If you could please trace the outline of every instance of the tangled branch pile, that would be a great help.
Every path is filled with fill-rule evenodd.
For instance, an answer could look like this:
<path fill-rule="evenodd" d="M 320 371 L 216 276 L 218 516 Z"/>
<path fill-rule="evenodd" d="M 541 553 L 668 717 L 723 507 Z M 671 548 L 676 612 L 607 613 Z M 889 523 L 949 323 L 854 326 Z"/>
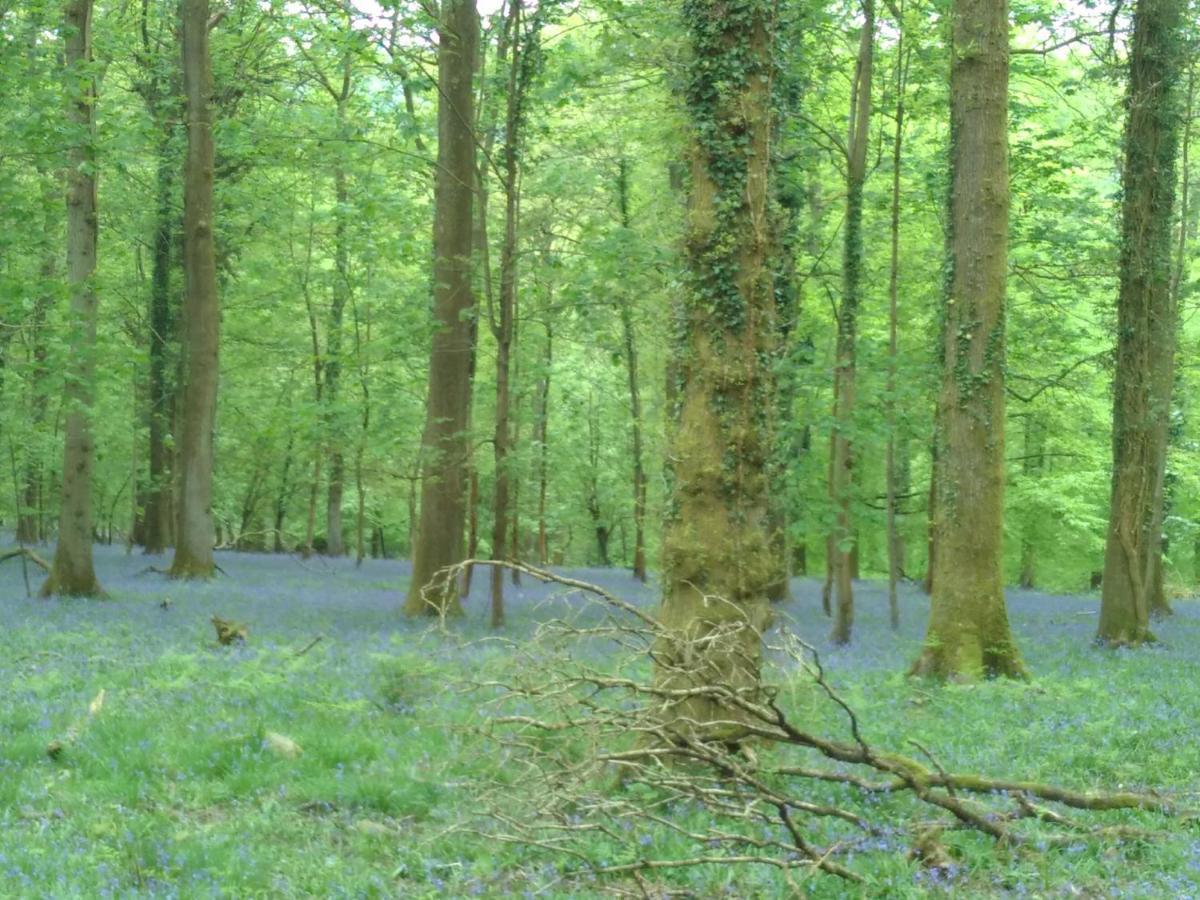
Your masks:
<path fill-rule="evenodd" d="M 489 695 L 487 730 L 510 775 L 486 793 L 491 838 L 560 853 L 568 862 L 566 879 L 602 879 L 637 896 L 665 871 L 718 864 L 769 867 L 796 893 L 815 871 L 861 883 L 854 861 L 869 852 L 907 853 L 937 877 L 956 867 L 947 838 L 956 831 L 983 835 L 1005 852 L 1023 853 L 1094 840 L 1140 841 L 1162 834 L 1153 827 L 1097 821 L 1102 811 L 1138 810 L 1146 817 L 1193 819 L 1172 797 L 1148 793 L 1074 790 L 1054 784 L 950 771 L 921 743 L 910 741 L 920 758 L 879 748 L 866 739 L 861 719 L 830 683 L 814 649 L 784 627 L 773 627 L 764 645 L 762 684 L 737 689 L 696 677 L 715 648 L 740 644 L 711 629 L 681 651 L 679 634 L 668 634 L 645 612 L 599 587 L 515 563 L 524 573 L 594 597 L 570 617 L 540 626 L 532 641 L 512 644 L 511 678 L 475 685 Z M 806 729 L 789 707 L 799 688 L 839 711 L 846 736 L 833 738 Z M 688 721 L 686 712 L 698 708 L 725 710 L 725 722 Z"/>

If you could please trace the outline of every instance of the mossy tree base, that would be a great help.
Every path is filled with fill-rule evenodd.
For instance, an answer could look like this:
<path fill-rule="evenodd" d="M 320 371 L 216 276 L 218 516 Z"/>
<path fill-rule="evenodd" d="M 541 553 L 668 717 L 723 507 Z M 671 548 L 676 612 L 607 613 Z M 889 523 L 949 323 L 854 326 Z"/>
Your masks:
<path fill-rule="evenodd" d="M 987 644 L 976 635 L 961 635 L 955 640 L 938 640 L 932 633 L 908 673 L 913 676 L 952 682 L 971 682 L 986 678 L 1005 678 L 1028 680 L 1030 675 L 1015 646 L 1010 643 Z"/>
<path fill-rule="evenodd" d="M 167 573 L 169 578 L 179 580 L 209 580 L 215 576 L 215 565 L 210 561 L 189 559 L 177 552 L 172 564 Z"/>
<path fill-rule="evenodd" d="M 50 575 L 40 588 L 39 593 L 40 598 L 48 598 L 56 596 L 62 596 L 86 598 L 99 598 L 105 596 L 105 592 L 94 574 L 80 578 L 75 578 L 52 571 Z"/>

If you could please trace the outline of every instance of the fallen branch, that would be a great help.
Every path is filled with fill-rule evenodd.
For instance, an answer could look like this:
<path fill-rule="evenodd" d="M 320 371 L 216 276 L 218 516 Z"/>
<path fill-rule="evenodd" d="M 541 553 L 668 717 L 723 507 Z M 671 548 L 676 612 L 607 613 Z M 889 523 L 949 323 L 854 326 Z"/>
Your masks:
<path fill-rule="evenodd" d="M 0 563 L 13 558 L 23 558 L 32 562 L 48 573 L 51 568 L 51 564 L 32 550 L 26 547 L 21 547 L 0 552 Z"/>
<path fill-rule="evenodd" d="M 925 760 L 873 746 L 866 738 L 858 713 L 830 684 L 815 650 L 783 627 L 772 633 L 767 656 L 793 686 L 799 670 L 844 717 L 850 740 L 813 733 L 797 725 L 780 703 L 781 689 L 766 680 L 750 688 L 703 682 L 691 668 L 723 634 L 704 634 L 667 661 L 657 650 L 667 631 L 652 615 L 600 587 L 524 564 L 474 560 L 475 564 L 498 565 L 599 598 L 603 621 L 585 626 L 561 621 L 543 625 L 529 643 L 510 642 L 512 676 L 502 681 L 481 681 L 470 686 L 485 693 L 483 730 L 513 768 L 510 780 L 483 791 L 492 838 L 569 856 L 578 875 L 625 877 L 690 867 L 738 864 L 771 867 L 790 880 L 792 872 L 824 872 L 856 883 L 864 878 L 850 863 L 864 840 L 904 842 L 890 847 L 933 869 L 947 864 L 949 851 L 937 837 L 946 831 L 974 831 L 1005 847 L 1021 847 L 1032 852 L 1085 840 L 1147 840 L 1164 832 L 1125 825 L 1090 825 L 1060 811 L 1142 811 L 1181 821 L 1195 817 L 1178 799 L 1150 792 L 1083 790 L 1031 780 L 954 771 L 920 741 L 910 741 Z M 639 839 L 648 829 L 665 830 L 687 840 L 698 852 L 656 857 Z M 722 721 L 696 722 L 677 712 L 700 698 Z M 588 664 L 579 647 L 601 641 L 611 648 L 602 670 Z M 595 858 L 596 834 L 606 835 L 604 859 Z M 882 794 L 897 798 L 886 804 L 853 802 Z"/>
<path fill-rule="evenodd" d="M 324 636 L 319 634 L 301 649 L 295 652 L 294 656 L 299 657 L 303 656 L 319 643 L 323 640 Z"/>

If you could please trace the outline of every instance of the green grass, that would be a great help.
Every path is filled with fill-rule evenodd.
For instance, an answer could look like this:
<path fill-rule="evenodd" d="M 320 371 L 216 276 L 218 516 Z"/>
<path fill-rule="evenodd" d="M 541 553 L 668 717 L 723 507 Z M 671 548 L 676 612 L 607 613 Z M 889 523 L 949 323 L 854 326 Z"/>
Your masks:
<path fill-rule="evenodd" d="M 474 830 L 488 827 L 478 797 L 481 785 L 512 782 L 503 753 L 478 735 L 480 695 L 467 692 L 463 682 L 507 675 L 514 659 L 499 643 L 466 645 L 396 615 L 402 583 L 375 607 L 341 602 L 346 579 L 317 586 L 247 571 L 209 586 L 118 585 L 108 603 L 8 601 L 0 625 L 0 674 L 10 686 L 0 701 L 0 897 L 442 897 L 599 896 L 603 883 L 563 877 L 568 862 L 533 849 L 499 844 Z M 950 769 L 1061 782 L 1077 788 L 1157 787 L 1191 800 L 1199 767 L 1200 668 L 1193 660 L 1200 618 L 1187 603 L 1162 631 L 1172 639 L 1165 649 L 1116 653 L 1094 650 L 1080 635 L 1015 609 L 1014 620 L 1030 629 L 1021 639 L 1039 677 L 1030 685 L 1001 682 L 938 689 L 897 675 L 917 645 L 919 626 L 893 639 L 867 609 L 860 628 L 880 634 L 828 661 L 832 680 L 856 707 L 873 744 L 916 755 L 915 738 Z M 1147 842 L 1079 842 L 1063 849 L 1009 851 L 971 834 L 946 836 L 958 870 L 948 887 L 905 856 L 912 835 L 898 834 L 851 860 L 871 881 L 865 890 L 820 875 L 805 882 L 812 897 L 1200 896 L 1200 837 L 1193 826 L 1164 822 L 1147 813 L 1114 813 L 1088 821 L 1172 828 L 1172 836 Z M 710 866 L 649 880 L 703 897 L 783 897 L 773 872 Z M 843 736 L 845 721 L 803 681 L 785 680 L 784 698 L 793 716 L 810 729 Z M 640 853 L 668 857 L 696 850 L 660 828 L 633 823 Z M 207 619 L 214 611 L 250 622 L 247 647 L 218 647 Z M 860 805 L 868 815 L 908 803 L 896 797 L 864 803 L 839 786 L 813 787 L 812 798 Z M 87 716 L 88 703 L 104 688 L 106 704 L 56 760 L 45 747 Z M 621 860 L 628 847 L 598 838 L 587 847 L 593 860 Z M 296 759 L 278 755 L 264 738 L 269 731 L 287 735 L 303 749 Z M 703 826 L 704 811 L 682 809 L 678 821 Z M 326 637 L 301 656 L 295 654 L 318 632 Z M 169 592 L 174 604 L 162 613 L 156 601 Z M 458 630 L 482 634 L 474 618 Z"/>

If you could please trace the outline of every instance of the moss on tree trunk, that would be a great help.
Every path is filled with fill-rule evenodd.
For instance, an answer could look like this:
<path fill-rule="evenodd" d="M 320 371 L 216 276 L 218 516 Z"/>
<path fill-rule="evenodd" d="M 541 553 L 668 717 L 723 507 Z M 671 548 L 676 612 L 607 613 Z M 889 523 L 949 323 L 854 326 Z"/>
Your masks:
<path fill-rule="evenodd" d="M 719 684 L 736 693 L 758 691 L 762 632 L 771 617 L 767 595 L 775 569 L 769 537 L 769 465 L 773 384 L 769 365 L 775 340 L 773 282 L 768 262 L 773 249 L 769 222 L 773 4 L 767 0 L 687 0 L 683 12 L 693 54 L 685 93 L 692 126 L 691 179 L 687 242 L 689 273 L 676 358 L 678 419 L 671 445 L 673 487 L 663 543 L 664 591 L 661 619 L 666 631 L 656 651 L 659 684 L 677 690 L 700 684 Z M 707 738 L 736 738 L 738 712 L 710 695 L 676 701 L 664 713 L 667 727 Z"/>
<path fill-rule="evenodd" d="M 946 679 L 971 679 L 986 675 L 1024 677 L 1026 671 L 1011 636 L 1004 599 L 1002 575 L 1002 529 L 1004 477 L 1004 410 L 1005 294 L 1009 197 L 1007 149 L 1008 22 L 1007 0 L 954 0 L 951 97 L 949 277 L 944 312 L 943 379 L 939 396 L 934 531 L 937 538 L 927 639 L 912 672 Z"/>

